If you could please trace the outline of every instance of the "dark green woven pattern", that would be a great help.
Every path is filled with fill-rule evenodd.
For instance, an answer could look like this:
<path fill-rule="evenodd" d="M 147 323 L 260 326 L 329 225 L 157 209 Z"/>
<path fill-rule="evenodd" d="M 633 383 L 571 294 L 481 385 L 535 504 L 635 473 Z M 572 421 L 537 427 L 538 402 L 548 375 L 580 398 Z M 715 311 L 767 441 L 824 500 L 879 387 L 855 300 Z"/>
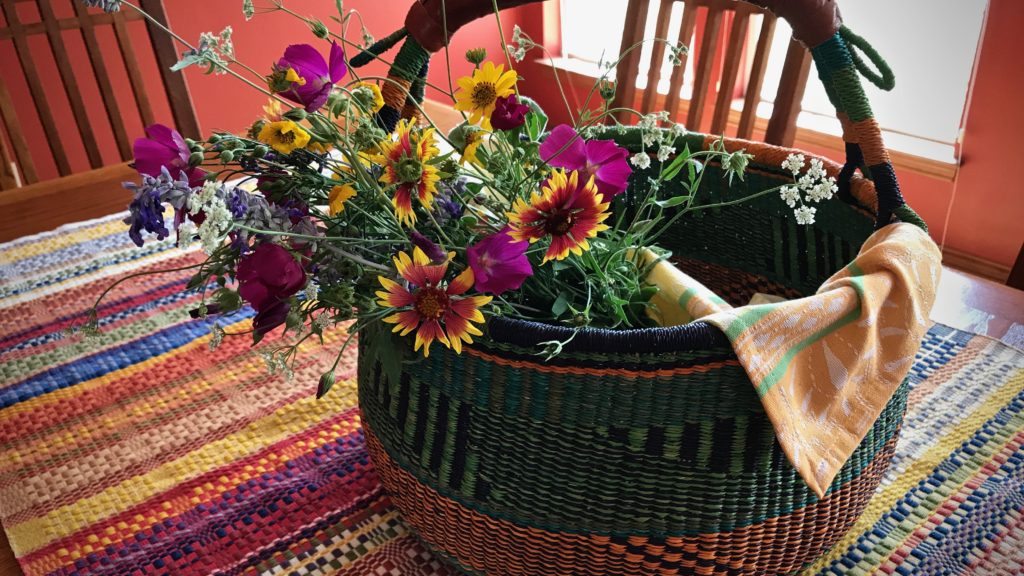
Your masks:
<path fill-rule="evenodd" d="M 397 462 L 427 485 L 487 515 L 554 531 L 662 535 L 679 535 L 726 531 L 789 513 L 817 500 L 785 459 L 754 390 L 738 365 L 727 354 L 708 354 L 698 364 L 692 353 L 672 360 L 662 355 L 614 359 L 579 355 L 565 360 L 579 368 L 608 369 L 620 367 L 622 361 L 658 370 L 674 360 L 694 368 L 693 374 L 655 378 L 633 376 L 560 374 L 538 367 L 507 366 L 475 356 L 434 355 L 407 367 L 399 382 L 390 382 L 379 365 L 360 364 L 360 398 L 364 417 Z M 907 396 L 903 386 L 838 477 L 829 492 L 857 477 L 898 429 Z M 528 356 L 530 351 L 477 346 L 480 351 L 514 361 Z"/>

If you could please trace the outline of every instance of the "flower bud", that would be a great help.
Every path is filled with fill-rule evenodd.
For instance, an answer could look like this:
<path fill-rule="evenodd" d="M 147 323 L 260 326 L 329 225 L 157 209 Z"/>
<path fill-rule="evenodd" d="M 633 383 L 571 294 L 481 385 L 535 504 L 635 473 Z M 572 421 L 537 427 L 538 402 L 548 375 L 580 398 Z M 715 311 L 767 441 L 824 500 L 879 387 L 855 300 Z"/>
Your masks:
<path fill-rule="evenodd" d="M 329 35 L 329 31 L 325 24 L 319 20 L 315 20 L 309 25 L 314 35 L 322 39 L 326 39 Z"/>
<path fill-rule="evenodd" d="M 487 53 L 485 48 L 475 48 L 467 50 L 465 55 L 466 59 L 471 63 L 478 66 L 486 59 Z"/>
<path fill-rule="evenodd" d="M 222 137 L 218 134 L 213 134 L 207 139 L 208 143 L 213 144 L 220 142 L 221 138 Z"/>
<path fill-rule="evenodd" d="M 302 108 L 294 108 L 289 110 L 282 115 L 285 118 L 292 121 L 299 122 L 305 119 L 307 115 L 306 111 Z"/>
<path fill-rule="evenodd" d="M 264 145 L 257 145 L 253 151 L 253 155 L 258 158 L 262 158 L 266 156 L 269 152 L 269 148 Z"/>
<path fill-rule="evenodd" d="M 189 166 L 194 167 L 199 165 L 203 162 L 205 158 L 204 154 L 200 151 L 196 151 L 191 153 L 189 157 Z"/>
<path fill-rule="evenodd" d="M 220 153 L 219 157 L 222 163 L 225 164 L 231 163 L 234 159 L 234 152 L 230 150 L 225 150 Z"/>

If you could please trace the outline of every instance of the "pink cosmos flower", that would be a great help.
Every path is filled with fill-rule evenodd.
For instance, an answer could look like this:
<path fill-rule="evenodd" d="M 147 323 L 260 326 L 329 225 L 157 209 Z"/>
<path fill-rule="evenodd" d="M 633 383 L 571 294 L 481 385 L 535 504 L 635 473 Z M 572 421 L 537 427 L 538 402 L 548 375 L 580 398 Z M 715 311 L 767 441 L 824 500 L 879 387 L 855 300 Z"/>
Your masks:
<path fill-rule="evenodd" d="M 533 271 L 525 253 L 529 245 L 528 241 L 513 241 L 507 229 L 487 237 L 467 249 L 467 257 L 475 279 L 475 287 L 477 291 L 499 295 L 507 291 L 518 289 L 525 279 L 533 275 Z"/>
<path fill-rule="evenodd" d="M 539 148 L 540 157 L 553 167 L 565 168 L 566 172 L 579 171 L 581 183 L 585 183 L 590 177 L 594 176 L 598 191 L 607 201 L 626 189 L 632 170 L 627 162 L 628 151 L 611 140 L 596 140 L 586 141 L 569 125 L 562 124 L 554 128 Z"/>
<path fill-rule="evenodd" d="M 337 43 L 333 41 L 328 61 L 310 44 L 295 44 L 287 47 L 282 58 L 274 65 L 272 74 L 267 80 L 272 91 L 303 106 L 307 112 L 315 112 L 326 102 L 334 84 L 341 80 L 347 72 L 343 51 Z"/>
<path fill-rule="evenodd" d="M 166 167 L 172 179 L 178 179 L 181 173 L 185 174 L 189 181 L 189 185 L 193 187 L 202 186 L 204 180 L 207 173 L 199 168 L 189 166 L 190 150 L 183 137 L 177 131 L 162 124 L 154 124 L 145 128 L 148 138 L 139 138 L 135 140 L 133 148 L 134 161 L 136 170 L 141 174 L 159 178 L 162 172 L 162 168 Z"/>

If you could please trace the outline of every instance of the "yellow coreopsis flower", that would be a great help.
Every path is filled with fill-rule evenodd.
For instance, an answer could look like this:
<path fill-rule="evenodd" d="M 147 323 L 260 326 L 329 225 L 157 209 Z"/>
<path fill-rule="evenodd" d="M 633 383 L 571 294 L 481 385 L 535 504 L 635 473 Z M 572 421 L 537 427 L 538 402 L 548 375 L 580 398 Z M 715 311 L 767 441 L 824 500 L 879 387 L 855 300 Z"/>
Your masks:
<path fill-rule="evenodd" d="M 329 193 L 328 202 L 328 214 L 332 217 L 344 211 L 346 201 L 357 195 L 355 188 L 350 184 L 341 184 L 333 187 Z"/>
<path fill-rule="evenodd" d="M 290 154 L 293 150 L 306 147 L 310 140 L 310 135 L 296 123 L 288 120 L 268 123 L 263 126 L 258 139 L 262 142 L 269 145 L 277 151 L 283 154 Z"/>
<path fill-rule="evenodd" d="M 384 105 L 384 100 L 380 88 L 375 84 L 364 81 L 360 81 L 353 86 L 353 90 L 361 88 L 369 90 L 372 94 L 372 103 L 369 109 L 369 113 L 377 113 Z"/>
<path fill-rule="evenodd" d="M 482 131 L 475 129 L 465 131 L 465 145 L 462 150 L 459 161 L 460 165 L 468 161 L 474 164 L 480 165 L 480 162 L 476 155 L 478 148 L 483 144 L 484 140 Z"/>
<path fill-rule="evenodd" d="M 488 61 L 474 71 L 471 77 L 463 77 L 457 81 L 460 89 L 455 95 L 456 102 L 454 106 L 456 110 L 470 113 L 469 123 L 474 124 L 479 123 L 486 130 L 491 130 L 491 115 L 495 109 L 497 98 L 512 95 L 518 77 L 514 70 L 504 71 L 504 65 L 495 66 L 492 62 Z"/>

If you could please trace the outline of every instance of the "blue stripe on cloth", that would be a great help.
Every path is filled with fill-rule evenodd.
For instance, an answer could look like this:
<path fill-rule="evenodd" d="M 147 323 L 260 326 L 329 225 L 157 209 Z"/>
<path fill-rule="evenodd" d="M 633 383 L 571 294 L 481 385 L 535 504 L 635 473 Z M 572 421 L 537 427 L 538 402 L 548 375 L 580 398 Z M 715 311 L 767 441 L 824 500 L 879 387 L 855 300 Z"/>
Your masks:
<path fill-rule="evenodd" d="M 115 251 L 132 250 L 138 249 L 124 230 L 116 230 L 109 234 L 95 238 L 91 238 L 81 243 L 75 243 L 52 251 L 44 252 L 15 261 L 9 264 L 0 265 L 0 272 L 8 278 L 15 278 L 19 276 L 30 276 L 38 272 L 39 268 L 50 269 L 63 268 L 69 265 L 73 266 L 76 262 L 87 261 L 91 256 Z"/>
<path fill-rule="evenodd" d="M 45 371 L 26 380 L 0 390 L 0 408 L 5 408 L 41 395 L 65 388 L 144 361 L 183 346 L 196 339 L 209 333 L 211 325 L 215 320 L 221 320 L 225 323 L 233 323 L 256 315 L 251 308 L 246 307 L 236 312 L 215 318 L 211 317 L 199 320 L 189 320 L 166 328 L 150 335 Z"/>

